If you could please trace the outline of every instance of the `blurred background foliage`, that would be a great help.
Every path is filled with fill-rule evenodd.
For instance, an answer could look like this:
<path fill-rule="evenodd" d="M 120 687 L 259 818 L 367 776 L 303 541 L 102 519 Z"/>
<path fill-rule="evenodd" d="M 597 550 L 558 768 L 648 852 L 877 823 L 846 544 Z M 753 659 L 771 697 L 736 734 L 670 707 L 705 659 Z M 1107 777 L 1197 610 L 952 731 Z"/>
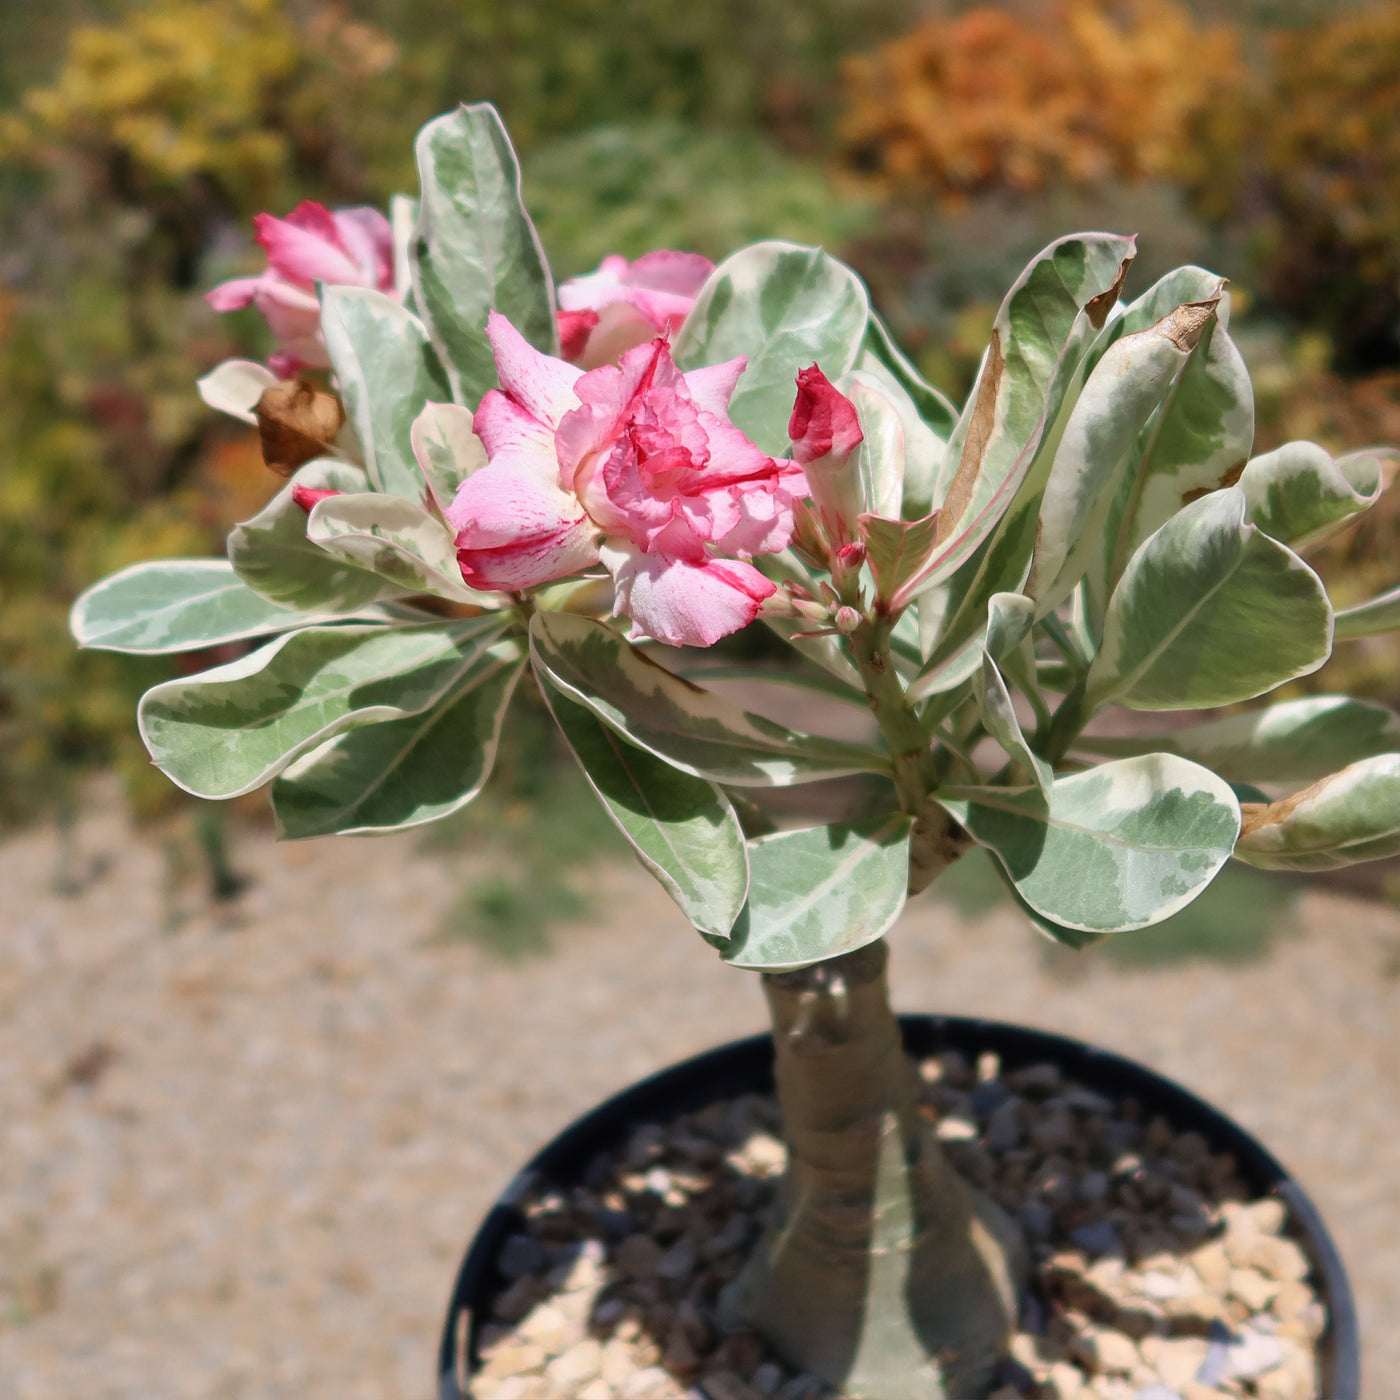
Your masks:
<path fill-rule="evenodd" d="M 249 220 L 306 199 L 379 204 L 414 185 L 410 138 L 422 121 L 462 99 L 496 101 L 523 152 L 528 198 L 559 276 L 590 270 L 604 254 L 677 246 L 717 257 L 758 236 L 820 242 L 851 260 L 924 370 L 956 396 L 970 383 L 998 298 L 1035 248 L 1072 226 L 1137 229 L 1143 236 L 1136 288 L 1173 264 L 1197 260 L 1228 274 L 1237 297 L 1235 329 L 1259 385 L 1261 449 L 1298 435 L 1338 448 L 1400 439 L 1400 0 L 1077 0 L 931 4 L 921 0 L 720 0 L 689 8 L 653 0 L 157 0 L 0 0 L 0 652 L 0 821 L 18 821 L 63 798 L 84 767 L 116 764 L 138 811 L 154 814 L 177 795 L 146 763 L 131 721 L 136 694 L 158 677 L 221 659 L 204 655 L 163 663 L 75 653 L 66 635 L 66 608 L 81 586 L 136 557 L 219 553 L 225 530 L 273 491 L 251 433 L 204 410 L 192 381 L 223 357 L 267 351 L 257 315 L 214 316 L 201 294 L 221 278 L 260 266 Z M 1400 577 L 1400 521 L 1392 507 L 1330 545 L 1321 561 L 1339 600 L 1361 598 Z M 1319 682 L 1397 698 L 1400 669 L 1393 647 L 1347 644 Z"/>

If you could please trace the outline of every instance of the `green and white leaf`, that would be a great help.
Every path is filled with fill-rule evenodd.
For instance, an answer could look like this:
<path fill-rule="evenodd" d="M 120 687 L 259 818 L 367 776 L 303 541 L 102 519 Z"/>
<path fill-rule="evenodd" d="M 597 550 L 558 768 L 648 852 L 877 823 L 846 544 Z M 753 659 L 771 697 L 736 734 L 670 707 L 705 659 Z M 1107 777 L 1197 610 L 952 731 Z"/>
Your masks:
<path fill-rule="evenodd" d="M 138 729 L 155 762 L 179 787 L 208 799 L 234 797 L 260 786 L 300 754 L 350 727 L 417 714 L 433 706 L 475 662 L 477 652 L 499 633 L 501 622 L 491 618 L 412 628 L 365 626 L 314 627 L 291 633 L 231 663 L 154 687 L 143 696 L 138 709 Z"/>
<path fill-rule="evenodd" d="M 1232 783 L 1312 783 L 1358 760 L 1400 749 L 1400 715 L 1382 706 L 1345 696 L 1311 696 L 1166 732 L 1125 736 L 1082 735 L 1075 741 L 1075 750 L 1114 757 L 1147 752 L 1170 752 L 1202 764 Z"/>
<path fill-rule="evenodd" d="M 879 315 L 872 310 L 869 316 L 862 357 L 858 367 L 861 371 L 871 370 L 878 366 L 883 375 L 897 383 L 921 420 L 939 442 L 945 444 L 956 427 L 959 415 L 957 408 L 948 397 L 925 378 L 899 346 Z"/>
<path fill-rule="evenodd" d="M 1032 750 L 1024 735 L 1007 685 L 999 664 L 1003 658 L 1018 650 L 1031 631 L 1036 608 L 1032 599 L 1016 594 L 997 594 L 991 600 L 987 630 L 982 650 L 980 667 L 974 678 L 975 693 L 986 729 L 1011 759 L 1025 768 L 1045 799 L 1049 801 L 1054 780 L 1053 767 Z"/>
<path fill-rule="evenodd" d="M 278 383 L 277 377 L 261 363 L 231 358 L 223 362 L 197 381 L 198 393 L 207 406 L 253 425 L 257 421 L 253 410 L 265 391 Z"/>
<path fill-rule="evenodd" d="M 521 643 L 507 640 L 476 649 L 463 672 L 435 704 L 420 713 L 364 725 L 343 732 L 304 753 L 274 779 L 271 795 L 280 838 L 293 839 L 324 835 L 378 833 L 423 825 L 441 819 L 464 807 L 480 792 L 494 764 L 503 718 L 525 662 Z"/>
<path fill-rule="evenodd" d="M 1370 600 L 1338 612 L 1336 616 L 1336 635 L 1338 639 L 1368 636 L 1400 628 L 1400 586 Z"/>
<path fill-rule="evenodd" d="M 780 453 L 788 442 L 787 429 L 796 395 L 795 378 L 798 371 L 818 362 L 833 383 L 855 366 L 866 332 L 869 310 L 866 288 L 849 268 L 819 249 L 774 241 L 755 244 L 732 255 L 718 266 L 706 282 L 675 340 L 674 356 L 683 371 L 746 356 L 748 363 L 730 401 L 730 420 L 765 452 Z"/>
<path fill-rule="evenodd" d="M 531 623 L 531 650 L 536 664 L 554 685 L 585 706 L 626 739 L 688 773 L 732 786 L 784 786 L 858 772 L 889 772 L 888 758 L 873 749 L 794 731 L 702 689 L 664 669 L 625 640 L 613 628 L 586 618 L 558 613 L 537 613 Z"/>
<path fill-rule="evenodd" d="M 393 296 L 411 310 L 415 310 L 412 301 L 412 259 L 420 204 L 416 198 L 402 194 L 392 194 L 389 201 L 389 214 L 393 259 Z"/>
<path fill-rule="evenodd" d="M 542 678 L 540 689 L 594 792 L 639 859 L 702 934 L 726 940 L 746 899 L 749 885 L 749 865 L 743 832 L 730 800 L 712 783 L 681 771 L 647 751 L 630 744 L 588 710 Z"/>
<path fill-rule="evenodd" d="M 1239 805 L 1229 785 L 1205 768 L 1172 755 L 1158 754 L 1120 760 L 1055 780 L 1048 805 L 1038 789 L 945 789 L 936 799 L 980 843 L 996 855 L 1021 898 L 1040 916 L 1073 931 L 1101 936 L 1153 924 L 1180 910 L 1200 893 L 1228 859 L 1240 830 Z"/>
<path fill-rule="evenodd" d="M 393 298 L 367 288 L 340 285 L 321 287 L 321 326 L 349 423 L 356 433 L 372 485 L 378 490 L 420 502 L 426 485 L 414 457 L 411 436 L 412 423 L 427 400 L 448 398 L 449 389 L 422 322 Z"/>
<path fill-rule="evenodd" d="M 328 459 L 319 459 L 303 465 L 258 515 L 234 527 L 227 539 L 228 556 L 238 577 L 251 589 L 274 603 L 308 612 L 348 615 L 378 600 L 403 596 L 403 589 L 376 574 L 330 554 L 307 539 L 307 514 L 291 495 L 295 485 L 354 493 L 367 491 L 366 473 L 356 467 Z"/>
<path fill-rule="evenodd" d="M 486 448 L 474 431 L 474 416 L 468 409 L 456 404 L 443 404 L 429 402 L 415 420 L 410 433 L 411 444 L 420 469 L 440 512 L 445 513 L 455 499 L 459 485 L 488 462 Z"/>
<path fill-rule="evenodd" d="M 724 960 L 734 966 L 771 972 L 792 970 L 860 948 L 884 935 L 896 921 L 907 899 L 911 818 L 895 813 L 863 824 L 823 826 L 775 833 L 749 842 L 750 885 L 748 899 L 734 926 L 731 941 L 720 949 Z"/>
<path fill-rule="evenodd" d="M 1331 652 L 1332 610 L 1320 580 L 1295 554 L 1247 522 L 1244 492 L 1233 486 L 1206 496 L 1181 509 L 1134 553 L 1108 604 L 1102 644 L 1088 674 L 1088 705 L 1092 709 L 1112 700 L 1134 709 L 1161 710 L 1218 706 L 1249 699 L 1320 667 Z"/>
<path fill-rule="evenodd" d="M 1389 753 L 1362 760 L 1259 812 L 1249 814 L 1249 828 L 1237 844 L 1235 856 L 1258 868 L 1306 871 L 1328 870 L 1363 861 L 1400 856 L 1400 753 Z"/>
<path fill-rule="evenodd" d="M 839 386 L 851 398 L 857 386 L 878 395 L 893 408 L 902 432 L 902 453 L 898 468 L 902 488 L 891 509 L 880 513 L 911 520 L 923 518 L 933 510 L 933 482 L 946 454 L 946 439 L 926 423 L 922 410 L 905 385 L 867 351 L 862 354 L 855 370 L 843 378 Z"/>
<path fill-rule="evenodd" d="M 114 573 L 80 593 L 70 612 L 70 629 L 79 646 L 100 650 L 144 654 L 178 653 L 295 629 L 326 620 L 325 615 L 301 612 L 272 603 L 242 582 L 225 559 L 168 560 L 140 562 Z"/>
<path fill-rule="evenodd" d="M 451 395 L 459 404 L 474 405 L 497 383 L 494 359 L 485 331 L 489 311 L 498 310 L 537 349 L 556 356 L 559 350 L 552 278 L 538 235 L 521 199 L 519 163 L 498 113 L 488 102 L 463 106 L 423 126 L 415 144 L 422 192 L 412 269 L 414 298 L 451 382 Z"/>
<path fill-rule="evenodd" d="M 1293 441 L 1249 461 L 1238 483 L 1246 496 L 1250 520 L 1266 533 L 1297 551 L 1322 543 L 1355 515 L 1373 505 L 1382 491 L 1382 467 L 1374 454 L 1360 453 L 1336 460 L 1322 447 L 1310 441 Z"/>
<path fill-rule="evenodd" d="M 475 591 L 462 582 L 453 536 L 441 520 L 404 498 L 373 492 L 332 496 L 316 503 L 307 520 L 307 538 L 333 556 L 377 574 L 410 593 L 424 593 L 485 608 L 498 608 L 508 602 L 502 594 Z"/>
<path fill-rule="evenodd" d="M 857 452 L 857 467 L 860 477 L 862 511 L 898 521 L 902 509 L 905 462 L 905 435 L 903 421 L 891 398 L 867 376 L 856 372 L 844 377 L 842 387 L 856 409 L 863 437 Z"/>

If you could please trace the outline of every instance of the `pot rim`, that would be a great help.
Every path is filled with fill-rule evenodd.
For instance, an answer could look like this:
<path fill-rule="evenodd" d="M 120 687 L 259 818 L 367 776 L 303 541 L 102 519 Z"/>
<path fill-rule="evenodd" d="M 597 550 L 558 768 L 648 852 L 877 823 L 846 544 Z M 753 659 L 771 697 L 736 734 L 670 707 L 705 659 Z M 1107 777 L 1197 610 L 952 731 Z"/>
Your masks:
<path fill-rule="evenodd" d="M 1060 1034 L 988 1019 L 932 1014 L 899 1016 L 906 1051 L 922 1058 L 950 1048 L 972 1056 L 992 1050 L 1010 1068 L 1050 1060 L 1086 1087 L 1139 1100 L 1145 1109 L 1167 1117 L 1178 1131 L 1198 1129 L 1217 1151 L 1233 1152 L 1244 1177 L 1261 1195 L 1274 1194 L 1287 1206 L 1291 1223 L 1314 1267 L 1315 1280 L 1328 1309 L 1329 1327 L 1318 1345 L 1324 1400 L 1360 1400 L 1360 1335 L 1355 1303 L 1339 1251 L 1313 1202 L 1273 1155 L 1238 1123 L 1192 1092 L 1134 1060 Z M 473 1238 L 455 1280 L 438 1354 L 439 1400 L 472 1400 L 461 1378 L 463 1362 L 474 1361 L 480 1308 L 496 1292 L 495 1261 L 505 1239 L 523 1225 L 519 1204 L 540 1178 L 562 1182 L 581 1175 L 593 1158 L 642 1122 L 667 1120 L 722 1098 L 774 1089 L 772 1036 L 763 1033 L 722 1045 L 659 1070 L 616 1093 L 574 1121 L 534 1155 L 496 1200 Z"/>

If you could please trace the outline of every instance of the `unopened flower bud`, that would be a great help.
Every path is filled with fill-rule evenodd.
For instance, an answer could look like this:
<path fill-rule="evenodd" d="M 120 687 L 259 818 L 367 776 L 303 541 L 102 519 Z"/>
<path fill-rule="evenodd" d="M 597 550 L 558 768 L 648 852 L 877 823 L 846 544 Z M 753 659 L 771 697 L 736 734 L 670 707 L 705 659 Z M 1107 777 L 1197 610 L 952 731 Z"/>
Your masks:
<path fill-rule="evenodd" d="M 857 519 L 863 508 L 856 456 L 863 437 L 854 405 L 832 385 L 818 366 L 814 365 L 797 374 L 797 394 L 789 425 L 793 456 L 804 467 L 811 496 L 816 505 L 825 533 L 834 545 L 850 541 L 856 537 Z"/>
<path fill-rule="evenodd" d="M 847 605 L 838 609 L 833 618 L 833 625 L 837 631 L 843 634 L 849 634 L 855 631 L 861 622 L 861 616 L 857 609 Z"/>
<path fill-rule="evenodd" d="M 337 490 L 312 488 L 301 484 L 294 484 L 291 493 L 293 501 L 305 512 L 309 513 L 321 500 L 344 493 Z"/>

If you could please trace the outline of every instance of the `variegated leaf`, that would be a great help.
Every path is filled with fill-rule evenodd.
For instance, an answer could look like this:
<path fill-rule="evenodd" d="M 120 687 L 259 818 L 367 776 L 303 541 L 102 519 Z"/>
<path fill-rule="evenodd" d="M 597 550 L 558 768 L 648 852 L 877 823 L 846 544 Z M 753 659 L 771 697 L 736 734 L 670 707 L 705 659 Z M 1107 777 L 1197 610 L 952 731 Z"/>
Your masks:
<path fill-rule="evenodd" d="M 762 242 L 739 251 L 719 265 L 706 282 L 675 341 L 674 356 L 681 369 L 689 370 L 743 356 L 749 361 L 729 403 L 731 421 L 765 452 L 780 453 L 788 442 L 787 428 L 796 396 L 795 379 L 798 371 L 817 362 L 833 383 L 854 366 L 866 332 L 869 307 L 864 286 L 850 269 L 820 249 L 779 242 Z"/>
<path fill-rule="evenodd" d="M 1320 579 L 1296 555 L 1247 522 L 1244 492 L 1234 486 L 1206 496 L 1180 510 L 1136 551 L 1109 601 L 1102 643 L 1088 674 L 1088 704 L 1091 709 L 1113 700 L 1134 709 L 1162 710 L 1224 705 L 1252 698 L 1322 666 L 1331 650 L 1332 611 Z"/>
<path fill-rule="evenodd" d="M 911 820 L 899 812 L 858 825 L 834 825 L 774 833 L 749 842 L 750 886 L 747 901 L 734 926 L 731 941 L 720 948 L 723 959 L 734 966 L 772 972 L 796 969 L 860 948 L 884 935 L 899 917 L 907 898 Z"/>
<path fill-rule="evenodd" d="M 1382 466 L 1377 454 L 1360 453 L 1336 460 L 1316 443 L 1295 440 L 1249 461 L 1239 481 L 1248 503 L 1249 518 L 1266 533 L 1298 552 L 1323 542 L 1357 514 L 1373 505 L 1382 491 Z"/>
<path fill-rule="evenodd" d="M 1172 755 L 1148 755 L 1103 764 L 1086 772 L 1055 779 L 1048 805 L 1038 789 L 945 789 L 936 799 L 978 842 L 993 851 L 1022 900 L 1046 920 L 1083 934 L 1102 936 L 1156 923 L 1185 906 L 1205 888 L 1229 857 L 1240 828 L 1239 806 L 1228 784 L 1204 768 Z"/>
<path fill-rule="evenodd" d="M 584 705 L 625 738 L 688 773 L 732 786 L 784 786 L 857 772 L 888 772 L 887 756 L 865 747 L 796 732 L 744 709 L 669 672 L 631 645 L 611 627 L 576 615 L 537 613 L 531 622 L 531 647 L 535 661 L 553 685 Z"/>
<path fill-rule="evenodd" d="M 986 729 L 1011 759 L 1024 767 L 1045 799 L 1049 801 L 1054 778 L 1052 766 L 1033 751 L 1025 737 L 1000 665 L 1003 658 L 1019 648 L 1031 631 L 1036 609 L 1032 599 L 1016 594 L 997 594 L 990 600 L 986 635 L 981 651 L 980 669 L 975 675 L 975 692 Z"/>
<path fill-rule="evenodd" d="M 1368 636 L 1400 628 L 1400 586 L 1363 603 L 1338 612 L 1336 616 L 1336 635 L 1338 639 Z"/>
<path fill-rule="evenodd" d="M 1400 753 L 1388 753 L 1359 761 L 1297 793 L 1272 804 L 1247 804 L 1243 831 L 1234 855 L 1258 868 L 1312 871 L 1333 869 L 1358 862 L 1400 855 Z"/>
<path fill-rule="evenodd" d="M 474 414 L 460 405 L 429 402 L 414 422 L 411 431 L 411 444 L 420 468 L 440 512 L 446 512 L 453 502 L 460 484 L 487 462 L 486 448 L 474 431 Z"/>
<path fill-rule="evenodd" d="M 655 877 L 698 931 L 716 939 L 727 939 L 746 898 L 750 882 L 744 834 L 731 802 L 715 784 L 681 771 L 651 753 L 627 742 L 586 708 L 541 678 L 541 687 L 553 715 L 605 811 L 631 845 L 642 865 Z"/>
<path fill-rule="evenodd" d="M 414 298 L 450 380 L 452 398 L 473 409 L 497 381 L 494 359 L 485 331 L 488 313 L 501 311 L 530 343 L 547 354 L 559 354 L 553 283 L 540 241 L 521 200 L 519 164 L 498 113 L 489 103 L 466 105 L 425 125 L 415 142 L 421 193 L 412 269 Z"/>

